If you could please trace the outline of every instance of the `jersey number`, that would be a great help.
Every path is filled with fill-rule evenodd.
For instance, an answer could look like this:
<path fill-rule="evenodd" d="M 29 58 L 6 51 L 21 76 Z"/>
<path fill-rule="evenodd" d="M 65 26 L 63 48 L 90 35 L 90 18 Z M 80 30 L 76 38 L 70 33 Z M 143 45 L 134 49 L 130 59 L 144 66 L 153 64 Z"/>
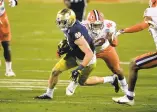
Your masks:
<path fill-rule="evenodd" d="M 95 46 L 101 46 L 105 43 L 105 39 L 103 38 L 99 38 L 101 39 L 97 39 L 94 43 Z"/>

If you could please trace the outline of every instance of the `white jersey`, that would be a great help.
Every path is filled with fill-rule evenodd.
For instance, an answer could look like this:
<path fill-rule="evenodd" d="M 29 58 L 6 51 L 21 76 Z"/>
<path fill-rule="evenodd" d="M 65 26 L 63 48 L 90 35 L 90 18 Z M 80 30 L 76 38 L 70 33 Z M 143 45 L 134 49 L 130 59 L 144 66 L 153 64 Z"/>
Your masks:
<path fill-rule="evenodd" d="M 157 7 L 154 8 L 147 8 L 144 13 L 144 17 L 148 16 L 152 18 L 152 22 L 156 25 L 152 27 L 150 24 L 149 30 L 154 40 L 156 47 L 157 50 Z"/>
<path fill-rule="evenodd" d="M 0 0 L 0 16 L 4 14 L 5 11 L 4 0 Z"/>
<path fill-rule="evenodd" d="M 107 48 L 110 44 L 108 40 L 106 39 L 109 32 L 110 33 L 116 33 L 116 23 L 110 20 L 104 20 L 104 27 L 99 34 L 99 35 L 96 36 L 87 26 L 87 21 L 83 21 L 82 24 L 86 26 L 88 30 L 89 35 L 90 35 L 93 40 L 93 42 L 96 48 L 96 53 L 98 53 L 103 50 Z M 101 45 L 100 46 L 98 45 L 97 44 L 99 40 L 102 41 L 103 41 L 105 42 Z"/>

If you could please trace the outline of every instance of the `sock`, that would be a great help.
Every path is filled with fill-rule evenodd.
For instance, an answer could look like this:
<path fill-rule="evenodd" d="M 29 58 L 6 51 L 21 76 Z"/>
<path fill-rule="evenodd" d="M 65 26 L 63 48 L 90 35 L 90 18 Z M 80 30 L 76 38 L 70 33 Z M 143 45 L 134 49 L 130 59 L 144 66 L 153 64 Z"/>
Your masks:
<path fill-rule="evenodd" d="M 120 85 L 122 86 L 126 86 L 127 84 L 125 77 L 124 79 L 120 80 L 119 81 Z"/>
<path fill-rule="evenodd" d="M 114 79 L 113 80 L 113 76 L 107 76 L 102 78 L 104 78 L 104 83 L 113 83 Z"/>
<path fill-rule="evenodd" d="M 134 92 L 128 91 L 127 92 L 127 96 L 129 100 L 133 100 L 134 98 L 134 94 L 135 96 Z"/>
<path fill-rule="evenodd" d="M 120 84 L 122 90 L 126 95 L 128 90 L 128 85 L 125 78 L 121 80 L 118 80 Z"/>
<path fill-rule="evenodd" d="M 54 89 L 47 88 L 46 94 L 50 97 L 52 98 L 53 96 Z"/>
<path fill-rule="evenodd" d="M 12 69 L 12 62 L 5 62 L 6 66 L 6 71 L 8 71 Z"/>

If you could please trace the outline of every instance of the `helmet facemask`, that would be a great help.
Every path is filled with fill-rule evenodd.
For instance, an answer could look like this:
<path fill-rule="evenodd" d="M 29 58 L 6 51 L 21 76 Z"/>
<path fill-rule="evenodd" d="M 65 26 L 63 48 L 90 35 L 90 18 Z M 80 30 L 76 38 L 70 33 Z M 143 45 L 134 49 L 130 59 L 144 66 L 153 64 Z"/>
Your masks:
<path fill-rule="evenodd" d="M 102 13 L 97 10 L 93 10 L 89 12 L 87 17 L 88 25 L 89 28 L 95 36 L 98 36 L 103 28 L 104 26 L 104 17 L 103 13 Z"/>
<path fill-rule="evenodd" d="M 104 26 L 104 25 L 102 21 L 97 21 L 89 23 L 89 27 L 93 34 L 94 33 L 95 35 L 99 35 Z"/>
<path fill-rule="evenodd" d="M 67 25 L 68 21 L 66 20 L 62 20 L 59 18 L 57 18 L 56 22 L 58 26 L 62 31 L 66 31 L 68 28 L 68 23 Z"/>

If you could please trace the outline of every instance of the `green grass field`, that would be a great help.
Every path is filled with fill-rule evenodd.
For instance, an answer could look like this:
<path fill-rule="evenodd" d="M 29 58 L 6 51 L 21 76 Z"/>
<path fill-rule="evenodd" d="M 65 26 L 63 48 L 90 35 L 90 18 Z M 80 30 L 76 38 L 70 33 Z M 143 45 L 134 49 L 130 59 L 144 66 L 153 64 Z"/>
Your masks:
<path fill-rule="evenodd" d="M 0 59 L 2 60 L 2 65 L 0 68 L 0 112 L 157 112 L 157 70 L 155 69 L 143 70 L 139 72 L 139 77 L 136 88 L 136 95 L 135 100 L 136 105 L 131 107 L 129 106 L 115 104 L 111 99 L 114 96 L 121 96 L 124 94 L 120 91 L 118 94 L 114 93 L 113 89 L 109 84 L 86 87 L 78 87 L 75 94 L 71 97 L 67 97 L 65 94 L 65 89 L 68 84 L 68 82 L 70 75 L 70 71 L 63 73 L 60 77 L 60 81 L 57 85 L 53 100 L 34 100 L 33 97 L 41 94 L 45 91 L 47 84 L 47 80 L 52 68 L 59 59 L 56 58 L 56 51 L 58 42 L 63 38 L 63 34 L 60 31 L 55 24 L 55 19 L 57 11 L 63 8 L 65 6 L 60 3 L 49 3 L 33 2 L 29 2 L 25 0 L 19 0 L 19 6 L 15 8 L 6 7 L 9 18 L 11 25 L 13 38 L 11 43 L 12 45 L 13 71 L 14 70 L 17 76 L 14 78 L 9 78 L 4 76 L 5 72 L 5 66 L 2 51 L 0 51 L 1 53 Z M 94 4 L 90 3 L 87 8 L 87 12 L 92 9 L 97 9 L 103 12 L 106 18 L 115 21 L 117 24 L 118 29 L 127 27 L 143 20 L 143 11 L 149 6 L 146 4 L 135 3 L 115 4 L 106 4 L 98 3 Z M 133 58 L 141 54 L 151 51 L 155 51 L 155 46 L 152 38 L 149 34 L 147 30 L 137 33 L 132 34 L 128 34 L 122 35 L 119 39 L 119 44 L 117 49 L 126 77 L 128 76 L 128 62 Z M 105 64 L 102 60 L 98 60 L 98 64 L 95 70 L 91 75 L 106 76 L 112 74 L 108 69 Z"/>

